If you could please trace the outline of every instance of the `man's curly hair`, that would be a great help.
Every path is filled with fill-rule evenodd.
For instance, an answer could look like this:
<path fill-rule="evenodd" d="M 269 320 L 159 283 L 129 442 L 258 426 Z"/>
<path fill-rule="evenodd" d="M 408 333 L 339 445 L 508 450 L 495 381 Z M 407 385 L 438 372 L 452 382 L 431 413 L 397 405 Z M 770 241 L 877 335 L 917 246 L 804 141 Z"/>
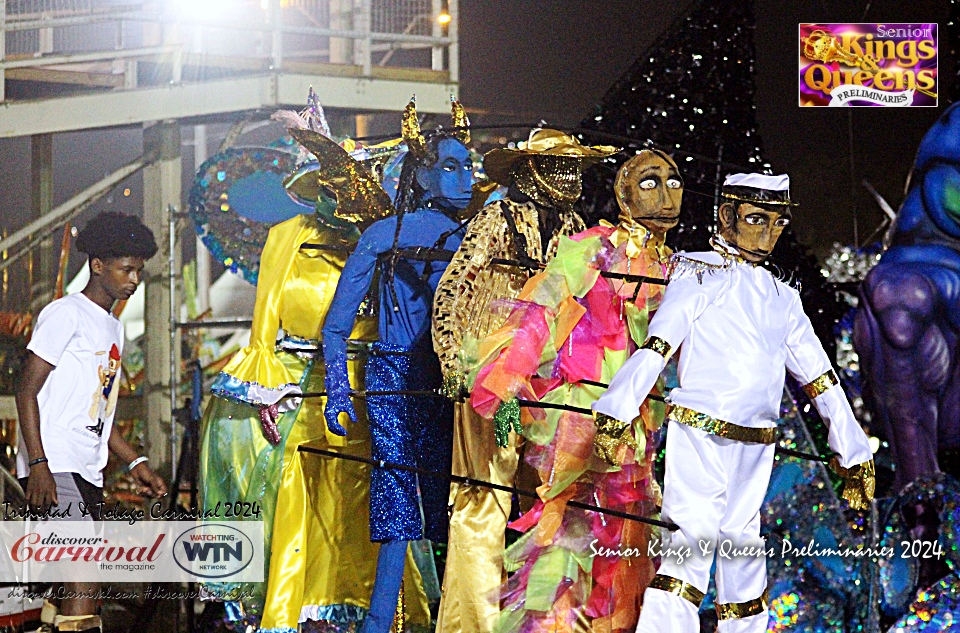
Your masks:
<path fill-rule="evenodd" d="M 158 249 L 153 233 L 136 217 L 116 212 L 104 212 L 91 219 L 77 237 L 76 246 L 79 251 L 87 254 L 90 258 L 107 259 L 127 257 L 140 257 L 147 260 L 157 253 Z"/>

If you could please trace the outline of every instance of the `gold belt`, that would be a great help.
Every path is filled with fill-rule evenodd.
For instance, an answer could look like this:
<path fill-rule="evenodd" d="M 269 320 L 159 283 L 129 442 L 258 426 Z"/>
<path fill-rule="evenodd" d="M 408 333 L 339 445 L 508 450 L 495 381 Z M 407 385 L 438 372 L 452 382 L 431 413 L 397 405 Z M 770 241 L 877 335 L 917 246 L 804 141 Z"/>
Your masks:
<path fill-rule="evenodd" d="M 772 444 L 776 442 L 777 436 L 777 427 L 759 428 L 747 427 L 720 420 L 688 408 L 673 404 L 667 418 L 675 421 L 724 438 L 747 443 Z"/>

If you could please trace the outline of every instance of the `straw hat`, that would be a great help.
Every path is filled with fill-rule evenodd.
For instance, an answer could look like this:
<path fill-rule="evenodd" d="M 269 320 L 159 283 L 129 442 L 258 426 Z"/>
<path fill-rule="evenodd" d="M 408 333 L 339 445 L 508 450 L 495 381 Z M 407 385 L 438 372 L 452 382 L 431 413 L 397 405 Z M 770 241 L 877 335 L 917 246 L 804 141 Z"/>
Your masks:
<path fill-rule="evenodd" d="M 483 164 L 484 170 L 490 179 L 504 186 L 509 185 L 512 172 L 520 160 L 529 156 L 552 156 L 579 159 L 588 164 L 595 162 L 619 152 L 620 148 L 609 146 L 584 146 L 573 136 L 554 129 L 534 129 L 526 142 L 521 142 L 517 148 L 497 148 L 485 153 Z"/>

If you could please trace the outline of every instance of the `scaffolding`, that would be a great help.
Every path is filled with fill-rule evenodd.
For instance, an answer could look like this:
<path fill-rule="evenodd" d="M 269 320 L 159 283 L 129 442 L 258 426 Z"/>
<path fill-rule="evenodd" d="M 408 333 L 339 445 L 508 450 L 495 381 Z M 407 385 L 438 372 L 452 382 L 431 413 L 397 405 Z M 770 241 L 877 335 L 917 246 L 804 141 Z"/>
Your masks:
<path fill-rule="evenodd" d="M 0 117 L 0 137 L 55 132 L 206 115 L 299 103 L 309 83 L 313 83 L 327 106 L 355 109 L 399 109 L 412 92 L 417 93 L 421 112 L 441 112 L 458 81 L 457 0 L 144 0 L 0 0 L 0 101 L 7 105 Z M 56 111 L 44 107 L 54 100 L 61 101 Z"/>

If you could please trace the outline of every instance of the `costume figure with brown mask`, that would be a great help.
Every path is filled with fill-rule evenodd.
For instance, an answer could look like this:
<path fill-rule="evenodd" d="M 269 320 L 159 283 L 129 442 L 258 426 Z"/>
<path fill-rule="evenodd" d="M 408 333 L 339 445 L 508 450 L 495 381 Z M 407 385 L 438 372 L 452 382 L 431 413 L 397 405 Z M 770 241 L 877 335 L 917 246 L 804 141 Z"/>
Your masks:
<path fill-rule="evenodd" d="M 633 633 L 638 621 L 641 595 L 656 573 L 648 547 L 654 535 L 649 524 L 584 510 L 573 503 L 595 505 L 622 513 L 649 517 L 657 512 L 660 492 L 651 470 L 664 417 L 663 384 L 658 385 L 657 399 L 646 400 L 625 422 L 596 422 L 587 407 L 604 391 L 604 386 L 645 339 L 650 318 L 659 306 L 671 250 L 664 244 L 665 231 L 678 222 L 684 184 L 673 160 L 662 152 L 644 149 L 621 166 L 614 189 L 621 212 L 616 226 L 606 223 L 560 240 L 556 256 L 524 286 L 503 326 L 480 341 L 466 340 L 463 353 L 473 410 L 491 421 L 501 443 L 510 429 L 518 429 L 525 438 L 524 461 L 538 472 L 536 505 L 508 526 L 524 534 L 505 552 L 505 567 L 514 570 L 501 597 L 502 609 L 495 633 L 518 633 L 549 630 Z M 568 410 L 521 407 L 518 399 L 574 407 Z M 595 556 L 584 558 L 586 546 Z"/>
<path fill-rule="evenodd" d="M 659 551 L 664 552 L 659 570 L 644 593 L 637 633 L 686 633 L 700 629 L 698 610 L 707 590 L 716 551 L 729 544 L 743 551 L 764 552 L 765 544 L 760 535 L 760 510 L 771 478 L 786 371 L 800 382 L 829 429 L 828 444 L 837 453 L 831 464 L 845 480 L 843 495 L 854 509 L 868 509 L 874 492 L 874 467 L 868 438 L 857 422 L 830 362 L 802 307 L 798 291 L 779 280 L 759 264 L 770 255 L 796 204 L 791 201 L 787 175 L 733 174 L 725 179 L 719 211 L 721 230 L 711 241 L 713 251 L 675 255 L 671 261 L 670 281 L 643 344 L 617 372 L 605 394 L 592 405 L 599 425 L 614 427 L 634 419 L 673 351 L 679 349 L 679 386 L 670 391 L 669 431 L 666 440 L 662 519 L 677 524 L 677 530 L 664 531 Z M 763 633 L 768 624 L 766 559 L 762 556 L 715 556 L 717 633 Z M 690 552 L 682 557 L 668 552 Z"/>
<path fill-rule="evenodd" d="M 495 149 L 486 154 L 483 165 L 490 179 L 509 188 L 508 198 L 486 205 L 469 224 L 462 245 L 448 266 L 435 292 L 433 323 L 434 348 L 439 355 L 447 394 L 461 401 L 455 405 L 453 474 L 503 485 L 512 485 L 518 464 L 517 434 L 511 433 L 506 447 L 498 447 L 488 422 L 476 414 L 467 402 L 462 402 L 464 371 L 461 361 L 461 345 L 467 337 L 481 339 L 501 326 L 506 316 L 493 305 L 498 300 L 515 298 L 541 265 L 554 256 L 560 237 L 584 231 L 585 225 L 572 207 L 580 195 L 582 169 L 618 151 L 615 147 L 581 145 L 574 137 L 552 129 L 537 129 L 517 149 Z M 436 631 L 443 633 L 490 633 L 500 613 L 496 591 L 503 580 L 504 533 L 511 506 L 511 494 L 474 486 L 455 484 L 451 487 L 452 510 L 443 593 Z M 518 264 L 494 263 L 494 259 L 512 261 Z"/>

